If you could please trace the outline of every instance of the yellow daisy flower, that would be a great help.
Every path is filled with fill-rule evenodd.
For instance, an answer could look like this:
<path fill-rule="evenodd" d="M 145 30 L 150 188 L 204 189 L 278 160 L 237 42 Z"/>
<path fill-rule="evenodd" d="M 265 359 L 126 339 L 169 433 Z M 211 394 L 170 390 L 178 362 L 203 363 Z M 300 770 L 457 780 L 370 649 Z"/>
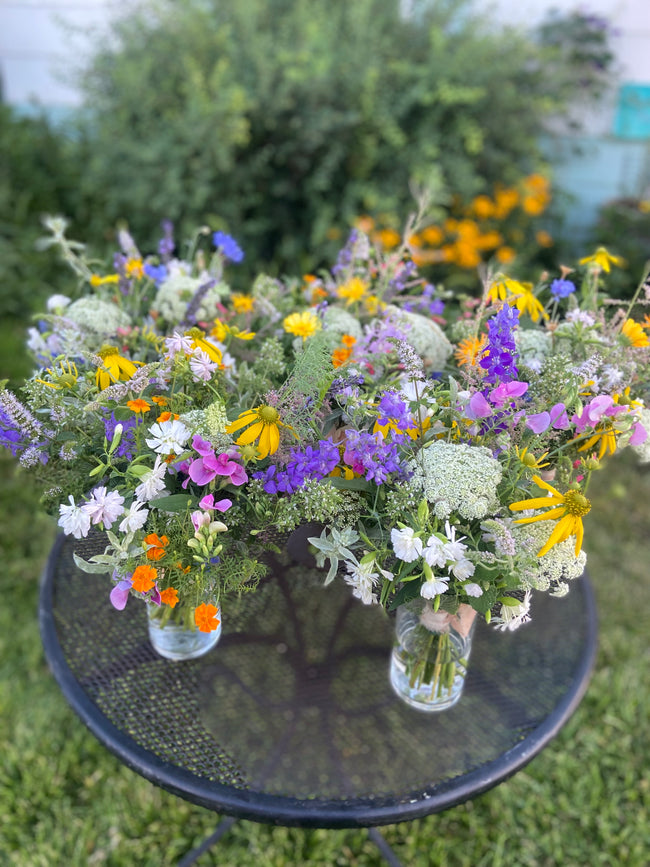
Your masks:
<path fill-rule="evenodd" d="M 321 328 L 320 322 L 316 314 L 309 310 L 298 313 L 292 313 L 283 320 L 283 325 L 285 332 L 300 337 L 304 340 L 312 335 Z"/>
<path fill-rule="evenodd" d="M 594 254 L 579 260 L 579 265 L 587 265 L 592 264 L 596 265 L 605 272 L 609 272 L 612 264 L 621 268 L 624 264 L 624 260 L 620 257 L 615 256 L 609 253 L 605 247 L 598 247 Z"/>
<path fill-rule="evenodd" d="M 94 288 L 104 285 L 111 284 L 118 284 L 120 279 L 118 274 L 111 274 L 101 277 L 98 275 L 92 275 L 90 278 L 90 285 Z"/>
<path fill-rule="evenodd" d="M 249 445 L 259 438 L 258 449 L 258 459 L 260 460 L 276 452 L 279 446 L 280 438 L 279 427 L 288 427 L 281 422 L 276 408 L 263 404 L 255 408 L 242 412 L 237 419 L 226 426 L 226 432 L 230 434 L 250 425 L 235 441 L 237 445 Z"/>
<path fill-rule="evenodd" d="M 103 364 L 96 370 L 96 382 L 101 391 L 112 385 L 120 380 L 127 381 L 135 374 L 137 367 L 142 362 L 133 362 L 119 355 L 117 347 L 108 345 L 104 345 L 97 354 L 101 357 Z"/>
<path fill-rule="evenodd" d="M 582 545 L 584 533 L 582 519 L 591 509 L 591 502 L 577 489 L 571 489 L 564 494 L 537 476 L 533 476 L 533 480 L 539 487 L 548 491 L 552 496 L 544 496 L 521 501 L 511 504 L 509 508 L 513 511 L 553 507 L 538 515 L 517 519 L 515 523 L 528 523 L 540 521 L 557 520 L 557 524 L 553 530 L 546 543 L 538 553 L 538 557 L 545 555 L 553 546 L 562 542 L 572 536 L 576 536 L 575 555 L 579 555 Z"/>
<path fill-rule="evenodd" d="M 254 301 L 253 297 L 239 293 L 232 293 L 231 299 L 236 313 L 248 313 L 253 311 L 254 305 Z"/>
<path fill-rule="evenodd" d="M 359 277 L 353 277 L 338 288 L 337 293 L 339 297 L 346 300 L 346 307 L 362 299 L 367 291 L 368 287 Z"/>

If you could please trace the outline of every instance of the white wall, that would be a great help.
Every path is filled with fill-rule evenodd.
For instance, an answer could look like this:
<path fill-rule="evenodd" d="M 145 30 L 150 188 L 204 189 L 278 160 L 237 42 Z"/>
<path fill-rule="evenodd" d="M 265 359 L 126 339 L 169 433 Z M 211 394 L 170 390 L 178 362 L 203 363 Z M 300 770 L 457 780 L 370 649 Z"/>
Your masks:
<path fill-rule="evenodd" d="M 87 49 L 89 35 L 102 26 L 116 9 L 124 8 L 124 0 L 27 0 L 0 0 L 0 76 L 2 81 L 4 101 L 17 106 L 24 106 L 32 100 L 49 107 L 73 106 L 79 103 L 79 94 L 72 84 L 67 81 L 78 57 Z"/>

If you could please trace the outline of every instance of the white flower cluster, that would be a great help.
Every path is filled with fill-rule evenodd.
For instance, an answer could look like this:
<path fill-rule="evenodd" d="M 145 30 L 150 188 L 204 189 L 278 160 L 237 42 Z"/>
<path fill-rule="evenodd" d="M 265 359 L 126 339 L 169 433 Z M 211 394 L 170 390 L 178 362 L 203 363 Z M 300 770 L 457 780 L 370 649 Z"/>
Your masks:
<path fill-rule="evenodd" d="M 65 319 L 70 320 L 83 332 L 88 332 L 93 335 L 108 337 L 116 335 L 119 328 L 128 328 L 131 324 L 130 319 L 126 313 L 115 304 L 93 297 L 85 297 L 73 302 L 65 309 Z"/>
<path fill-rule="evenodd" d="M 422 450 L 417 459 L 410 462 L 409 468 L 413 473 L 412 484 L 418 485 L 438 518 L 446 519 L 454 512 L 467 519 L 479 519 L 498 509 L 497 487 L 502 477 L 501 465 L 492 455 L 489 448 L 435 441 Z"/>
<path fill-rule="evenodd" d="M 407 341 L 422 359 L 426 367 L 435 371 L 442 371 L 453 348 L 443 332 L 434 321 L 419 314 L 397 308 L 390 308 L 395 324 L 399 326 L 405 326 L 407 331 Z"/>
<path fill-rule="evenodd" d="M 548 539 L 551 530 L 545 521 L 519 525 L 514 523 L 511 529 L 517 548 L 517 559 L 520 579 L 523 586 L 543 591 L 549 591 L 552 595 L 561 596 L 568 592 L 568 582 L 579 577 L 583 573 L 586 562 L 586 555 L 583 550 L 575 557 L 575 539 L 571 537 L 555 545 L 541 558 L 536 554 Z M 523 515 L 532 514 L 524 511 Z"/>
<path fill-rule="evenodd" d="M 406 527 L 399 529 L 393 528 L 391 532 L 391 542 L 397 558 L 408 563 L 414 562 L 421 557 L 424 562 L 423 569 L 426 579 L 421 588 L 421 596 L 428 599 L 447 592 L 451 576 L 464 583 L 474 574 L 475 566 L 467 556 L 467 547 L 462 541 L 465 537 L 456 538 L 456 530 L 447 520 L 445 527 L 445 537 L 433 533 L 425 543 L 412 528 Z M 462 590 L 468 595 L 476 597 L 481 596 L 483 592 L 479 585 L 472 582 L 463 584 Z M 446 569 L 446 573 L 436 574 L 432 571 L 434 567 L 440 570 Z"/>
<path fill-rule="evenodd" d="M 517 328 L 515 336 L 515 340 L 521 363 L 538 372 L 541 368 L 544 358 L 552 352 L 552 339 L 550 334 L 536 329 L 529 329 Z"/>
<path fill-rule="evenodd" d="M 184 320 L 188 305 L 198 290 L 209 279 L 207 275 L 203 278 L 192 277 L 177 269 L 161 283 L 152 304 L 152 309 L 167 321 L 176 323 Z M 198 321 L 215 319 L 216 311 L 216 306 L 220 298 L 228 294 L 229 289 L 223 282 L 207 290 L 194 314 Z"/>
<path fill-rule="evenodd" d="M 343 308 L 332 306 L 327 306 L 323 314 L 323 331 L 332 332 L 339 340 L 342 335 L 347 334 L 359 341 L 362 337 L 363 333 L 361 325 L 357 318 Z"/>

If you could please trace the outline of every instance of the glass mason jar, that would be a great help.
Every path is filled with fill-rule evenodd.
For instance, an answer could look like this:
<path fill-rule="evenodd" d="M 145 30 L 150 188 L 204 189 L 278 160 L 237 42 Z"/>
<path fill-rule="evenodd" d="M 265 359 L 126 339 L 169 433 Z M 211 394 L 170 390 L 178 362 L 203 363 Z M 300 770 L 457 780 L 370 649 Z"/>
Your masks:
<path fill-rule="evenodd" d="M 468 604 L 461 604 L 454 614 L 441 609 L 435 612 L 430 600 L 419 597 L 400 606 L 396 613 L 395 641 L 391 659 L 390 682 L 397 695 L 410 706 L 426 712 L 436 712 L 453 706 L 460 698 L 463 690 L 476 620 L 476 611 Z"/>
<path fill-rule="evenodd" d="M 166 605 L 158 606 L 152 603 L 147 605 L 149 638 L 154 649 L 159 655 L 174 661 L 186 660 L 202 656 L 217 644 L 220 638 L 222 629 L 220 608 L 210 599 L 205 602 L 215 608 L 209 612 L 218 622 L 217 628 L 210 631 L 202 631 L 195 623 L 195 606 L 178 604 L 173 609 Z"/>

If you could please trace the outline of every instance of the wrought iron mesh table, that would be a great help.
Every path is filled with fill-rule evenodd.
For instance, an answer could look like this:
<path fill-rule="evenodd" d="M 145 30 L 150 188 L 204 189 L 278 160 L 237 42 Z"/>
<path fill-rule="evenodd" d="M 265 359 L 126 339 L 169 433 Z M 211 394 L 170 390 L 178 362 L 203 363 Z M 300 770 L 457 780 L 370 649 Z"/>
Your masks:
<path fill-rule="evenodd" d="M 174 663 L 157 656 L 148 642 L 145 608 L 132 599 L 122 613 L 110 607 L 108 577 L 83 574 L 74 564 L 72 540 L 61 535 L 55 543 L 43 575 L 39 612 L 42 638 L 49 665 L 66 698 L 95 736 L 126 765 L 173 794 L 228 816 L 284 825 L 333 828 L 366 826 L 390 863 L 399 863 L 373 826 L 413 819 L 457 805 L 495 786 L 529 762 L 557 733 L 576 708 L 586 688 L 595 658 L 597 625 L 593 595 L 586 575 L 573 583 L 569 597 L 560 600 L 536 594 L 532 622 L 512 633 L 499 633 L 482 623 L 477 626 L 464 695 L 457 706 L 438 714 L 424 714 L 401 703 L 387 681 L 393 622 L 380 608 L 361 605 L 340 581 L 324 588 L 322 574 L 300 562 L 273 560 L 271 573 L 255 593 L 245 595 L 224 610 L 223 635 L 217 647 L 201 659 Z M 102 549 L 98 536 L 73 544 L 83 558 Z M 228 820 L 181 864 L 190 864 L 229 827 Z"/>

